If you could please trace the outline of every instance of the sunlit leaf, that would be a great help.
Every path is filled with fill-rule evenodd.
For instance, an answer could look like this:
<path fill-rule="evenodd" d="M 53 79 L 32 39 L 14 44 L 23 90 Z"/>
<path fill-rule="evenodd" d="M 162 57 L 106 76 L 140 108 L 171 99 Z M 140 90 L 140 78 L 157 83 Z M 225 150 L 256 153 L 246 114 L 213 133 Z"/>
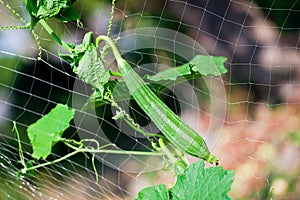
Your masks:
<path fill-rule="evenodd" d="M 215 76 L 219 76 L 226 73 L 227 69 L 224 66 L 224 62 L 228 59 L 224 57 L 207 56 L 203 55 L 197 55 L 189 62 L 183 65 L 177 67 L 171 68 L 161 71 L 154 75 L 147 75 L 146 77 L 148 80 L 155 81 L 176 80 L 178 77 L 183 76 L 194 74 L 198 74 L 205 76 L 211 75 Z"/>
<path fill-rule="evenodd" d="M 69 127 L 69 122 L 74 116 L 75 111 L 73 109 L 69 109 L 66 105 L 59 104 L 54 108 L 47 114 L 29 126 L 27 130 L 30 141 L 32 146 L 33 146 L 33 150 L 32 157 L 38 159 L 42 158 L 45 159 L 51 152 L 52 146 L 60 140 L 64 131 Z"/>
<path fill-rule="evenodd" d="M 178 67 L 170 68 L 166 70 L 164 70 L 156 74 L 151 76 L 147 75 L 146 76 L 147 79 L 153 81 L 170 80 L 175 80 L 178 78 L 176 77 L 187 75 L 192 73 L 191 70 L 190 64 L 189 63 Z"/>
<path fill-rule="evenodd" d="M 108 81 L 110 76 L 109 72 L 105 67 L 103 63 L 98 56 L 97 52 L 97 48 L 93 45 L 90 45 L 87 49 L 82 58 L 80 59 L 79 64 L 75 71 L 80 79 L 87 83 L 92 85 L 97 90 L 99 95 L 102 96 L 104 91 L 104 86 Z"/>
<path fill-rule="evenodd" d="M 208 76 L 208 75 L 219 76 L 226 73 L 227 71 L 227 70 L 224 66 L 224 62 L 228 59 L 224 57 L 207 56 L 201 55 L 197 55 L 189 62 L 192 66 L 192 70 L 195 72 L 199 72 L 201 75 Z"/>
<path fill-rule="evenodd" d="M 226 200 L 232 199 L 226 194 L 229 192 L 234 179 L 234 171 L 224 170 L 221 166 L 215 167 L 205 168 L 205 163 L 201 160 L 200 160 L 187 167 L 183 173 L 177 176 L 177 180 L 173 188 L 167 190 L 165 185 L 161 184 L 156 186 L 145 188 L 140 191 L 136 200 L 165 200 L 163 199 L 181 200 L 185 199 L 186 200 L 217 200 L 221 199 Z"/>
<path fill-rule="evenodd" d="M 70 54 L 60 54 L 61 57 L 69 62 L 72 67 L 74 72 L 77 74 L 80 79 L 89 84 L 93 86 L 98 95 L 97 97 L 101 99 L 103 95 L 104 91 L 104 85 L 109 81 L 110 75 L 109 71 L 106 69 L 97 52 L 97 48 L 93 42 L 93 33 L 88 31 L 85 35 L 83 40 L 81 44 L 74 46 Z"/>
<path fill-rule="evenodd" d="M 167 189 L 165 184 L 159 184 L 159 185 L 151 187 L 146 188 L 140 191 L 137 198 L 135 200 L 169 200 L 168 189 Z"/>
<path fill-rule="evenodd" d="M 233 171 L 224 170 L 221 166 L 216 167 L 204 168 L 205 165 L 203 161 L 198 161 L 189 166 L 183 175 L 178 175 L 176 183 L 173 188 L 169 189 L 174 200 L 190 199 L 205 200 L 220 199 L 224 200 L 231 199 L 227 194 L 229 192 L 234 179 L 234 175 Z"/>

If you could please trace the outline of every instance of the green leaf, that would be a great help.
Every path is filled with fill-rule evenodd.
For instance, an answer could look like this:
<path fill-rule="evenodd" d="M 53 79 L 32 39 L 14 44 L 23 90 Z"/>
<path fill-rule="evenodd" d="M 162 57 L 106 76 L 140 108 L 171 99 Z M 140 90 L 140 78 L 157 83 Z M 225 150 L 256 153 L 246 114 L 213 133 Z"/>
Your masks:
<path fill-rule="evenodd" d="M 36 174 L 34 170 L 28 170 L 24 171 L 24 167 L 23 169 L 18 170 L 16 174 L 16 178 L 18 179 L 22 177 L 21 176 L 29 177 L 30 178 L 36 176 Z M 35 160 L 30 160 L 25 163 L 26 170 L 28 168 L 29 168 L 33 167 L 34 161 Z"/>
<path fill-rule="evenodd" d="M 167 190 L 165 185 L 160 185 L 142 189 L 139 193 L 137 200 L 165 200 L 163 199 L 182 200 L 227 200 L 232 199 L 226 194 L 229 192 L 234 179 L 234 171 L 224 170 L 221 166 L 215 167 L 205 168 L 205 164 L 201 159 L 191 165 L 185 169 L 183 173 L 178 173 L 177 180 L 173 188 Z"/>
<path fill-rule="evenodd" d="M 52 17 L 56 17 L 64 21 L 69 20 L 73 20 L 81 18 L 79 14 L 76 10 L 72 5 L 75 1 L 76 0 L 27 0 L 26 8 L 31 18 L 31 29 L 33 29 L 37 22 L 41 19 L 47 19 Z"/>
<path fill-rule="evenodd" d="M 67 9 L 60 14 L 62 15 L 58 15 L 55 17 L 61 21 L 68 22 L 68 21 L 80 19 L 81 17 L 77 10 L 76 9 L 72 4 L 70 7 L 66 8 Z"/>
<path fill-rule="evenodd" d="M 91 85 L 99 91 L 100 92 L 97 92 L 102 98 L 104 90 L 104 86 L 108 81 L 110 77 L 109 71 L 104 67 L 104 65 L 98 56 L 97 51 L 97 49 L 95 45 L 90 45 L 87 49 L 82 58 L 80 59 L 79 64 L 75 71 L 80 79 Z"/>
<path fill-rule="evenodd" d="M 159 82 L 157 81 L 175 80 L 179 77 L 181 76 L 185 76 L 193 74 L 198 74 L 205 76 L 211 75 L 215 76 L 219 76 L 226 73 L 227 69 L 224 66 L 224 62 L 228 59 L 224 57 L 207 56 L 203 55 L 197 55 L 189 62 L 183 65 L 177 67 L 171 68 L 161 71 L 154 75 L 145 75 L 148 80 Z"/>
<path fill-rule="evenodd" d="M 189 62 L 192 66 L 192 70 L 195 72 L 199 72 L 201 75 L 208 76 L 208 75 L 219 76 L 226 73 L 227 71 L 227 70 L 224 66 L 224 62 L 228 59 L 224 57 L 207 56 L 201 55 L 197 55 Z"/>
<path fill-rule="evenodd" d="M 105 67 L 103 63 L 99 57 L 97 52 L 97 48 L 93 42 L 93 33 L 88 31 L 85 35 L 83 40 L 81 44 L 75 46 L 70 54 L 59 54 L 64 60 L 68 61 L 73 68 L 73 70 L 78 76 L 82 80 L 87 83 L 92 85 L 96 90 L 98 96 L 101 100 L 104 92 L 104 86 L 109 80 L 110 76 L 109 72 Z"/>
<path fill-rule="evenodd" d="M 159 184 L 159 185 L 151 187 L 145 188 L 139 192 L 138 196 L 135 200 L 169 200 L 168 191 L 165 184 Z"/>
<path fill-rule="evenodd" d="M 69 122 L 74 116 L 75 111 L 73 109 L 69 109 L 66 105 L 58 104 L 55 108 L 54 108 L 47 114 L 29 126 L 27 130 L 30 141 L 33 147 L 32 157 L 36 159 L 40 159 L 42 157 L 44 160 L 51 152 L 52 146 L 60 140 L 64 131 L 69 127 Z"/>
<path fill-rule="evenodd" d="M 232 199 L 226 194 L 229 192 L 234 179 L 234 175 L 233 171 L 228 171 L 224 170 L 221 166 L 217 167 L 204 168 L 205 165 L 203 161 L 199 161 L 194 163 L 188 167 L 184 174 L 177 177 L 177 181 L 173 188 L 170 189 L 171 195 L 172 195 L 172 199 L 177 200 L 187 199 L 196 200 L 202 200 L 221 199 L 223 200 L 228 199 Z"/>
<path fill-rule="evenodd" d="M 68 54 L 63 54 L 60 52 L 58 52 L 58 55 L 63 59 L 70 63 L 71 67 L 73 67 L 73 69 L 76 73 L 76 69 L 78 66 L 80 61 L 90 45 L 94 45 L 92 44 L 93 40 L 93 32 L 90 32 L 86 33 L 81 44 L 77 45 L 71 43 L 67 45 L 72 49 L 72 52 Z"/>
<path fill-rule="evenodd" d="M 175 80 L 178 78 L 176 77 L 187 75 L 192 73 L 191 70 L 190 65 L 189 63 L 178 67 L 172 68 L 167 69 L 160 72 L 156 74 L 151 76 L 147 75 L 146 76 L 147 79 L 153 81 L 170 80 Z"/>

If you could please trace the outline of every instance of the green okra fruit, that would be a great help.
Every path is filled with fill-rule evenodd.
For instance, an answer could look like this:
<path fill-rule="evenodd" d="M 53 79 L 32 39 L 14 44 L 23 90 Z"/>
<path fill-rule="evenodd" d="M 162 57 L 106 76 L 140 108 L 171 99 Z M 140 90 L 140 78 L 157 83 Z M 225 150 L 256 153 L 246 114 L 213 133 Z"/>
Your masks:
<path fill-rule="evenodd" d="M 180 149 L 192 156 L 200 158 L 210 163 L 217 165 L 218 163 L 218 158 L 210 153 L 206 144 L 202 137 L 193 129 L 189 126 L 178 116 L 159 98 L 155 94 L 142 79 L 133 69 L 127 61 L 122 58 L 114 43 L 113 43 L 111 39 L 105 36 L 99 36 L 96 41 L 96 44 L 98 44 L 100 40 L 105 40 L 111 48 L 113 52 L 117 62 L 118 68 L 120 70 L 123 79 L 131 94 L 134 99 L 143 110 L 150 118 L 159 129 L 164 135 L 175 147 Z"/>

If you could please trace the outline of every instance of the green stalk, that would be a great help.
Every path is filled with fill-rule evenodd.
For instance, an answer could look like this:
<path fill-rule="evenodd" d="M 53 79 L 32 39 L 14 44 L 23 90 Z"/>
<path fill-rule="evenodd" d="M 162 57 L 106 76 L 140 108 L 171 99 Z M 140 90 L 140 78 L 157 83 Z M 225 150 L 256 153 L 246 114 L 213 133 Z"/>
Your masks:
<path fill-rule="evenodd" d="M 52 38 L 59 44 L 67 51 L 71 53 L 72 51 L 72 49 L 67 45 L 69 44 L 67 44 L 59 38 L 52 29 L 47 23 L 44 19 L 41 19 L 39 22 L 45 29 Z"/>
<path fill-rule="evenodd" d="M 118 77 L 122 77 L 122 74 L 119 72 L 114 71 L 110 71 L 110 75 Z"/>
<path fill-rule="evenodd" d="M 158 142 L 160 147 L 159 149 L 168 157 L 172 164 L 176 162 L 177 160 L 172 152 L 171 153 L 165 144 L 163 139 L 161 138 L 159 138 Z"/>
<path fill-rule="evenodd" d="M 13 121 L 13 129 L 16 133 L 18 141 L 18 145 L 19 151 L 20 160 L 21 164 L 25 167 L 26 165 L 24 157 L 21 143 L 20 136 L 18 131 L 17 126 L 15 121 Z"/>
<path fill-rule="evenodd" d="M 120 61 L 118 60 L 123 60 L 123 59 L 120 54 L 117 48 L 112 40 L 108 37 L 104 35 L 101 35 L 97 37 L 95 42 L 96 44 L 97 49 L 98 47 L 98 46 L 101 40 L 104 40 L 109 46 L 111 48 L 115 58 L 117 61 L 118 62 Z"/>
<path fill-rule="evenodd" d="M 136 131 L 142 134 L 147 137 L 157 137 L 162 138 L 163 136 L 158 134 L 154 134 L 147 132 L 136 126 L 132 124 L 132 121 L 131 123 L 128 119 L 127 120 L 125 116 L 124 118 L 123 118 L 126 123 L 132 128 Z"/>
<path fill-rule="evenodd" d="M 60 158 L 50 162 L 48 162 L 41 164 L 37 165 L 27 168 L 25 168 L 27 172 L 28 171 L 35 170 L 35 169 L 49 165 L 59 162 L 60 162 L 82 151 L 78 150 L 76 151 L 72 151 L 74 152 L 69 153 L 66 155 Z"/>
<path fill-rule="evenodd" d="M 38 168 L 53 164 L 60 162 L 78 153 L 101 153 L 114 154 L 125 155 L 123 154 L 132 155 L 141 155 L 156 156 L 160 156 L 164 155 L 162 153 L 154 152 L 133 151 L 117 150 L 104 150 L 100 149 L 82 148 L 78 148 L 72 145 L 67 145 L 70 147 L 76 151 L 74 151 L 62 157 L 50 162 L 48 162 L 30 167 L 25 170 L 27 171 L 34 170 Z"/>

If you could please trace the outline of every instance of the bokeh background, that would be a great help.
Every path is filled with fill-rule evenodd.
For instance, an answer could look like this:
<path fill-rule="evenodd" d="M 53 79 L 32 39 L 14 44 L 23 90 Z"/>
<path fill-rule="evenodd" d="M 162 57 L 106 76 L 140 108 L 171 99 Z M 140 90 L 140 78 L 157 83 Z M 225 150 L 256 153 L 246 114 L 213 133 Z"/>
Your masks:
<path fill-rule="evenodd" d="M 300 16 L 300 2 L 296 0 L 179 0 L 117 0 L 112 29 L 112 35 L 117 35 L 123 31 L 148 27 L 166 28 L 188 36 L 201 45 L 208 54 L 227 57 L 226 66 L 229 72 L 221 78 L 226 95 L 223 99 L 226 107 L 226 115 L 218 129 L 219 137 L 210 148 L 221 159 L 220 164 L 226 169 L 235 170 L 235 178 L 230 195 L 234 199 L 298 199 L 300 195 L 300 60 L 299 44 Z M 51 109 L 57 103 L 67 103 L 72 107 L 74 83 L 78 80 L 69 65 L 58 57 L 57 53 L 60 48 L 47 34 L 42 27 L 38 26 L 34 30 L 40 37 L 40 44 L 42 48 L 42 60 L 38 61 L 38 48 L 29 30 L 12 30 L 0 31 L 0 177 L 0 199 L 133 199 L 141 188 L 162 182 L 170 186 L 174 183 L 174 174 L 169 170 L 138 171 L 143 163 L 128 159 L 114 157 L 114 162 L 107 162 L 108 158 L 104 157 L 96 162 L 100 178 L 99 183 L 95 183 L 91 162 L 83 155 L 77 155 L 66 161 L 37 171 L 37 177 L 16 180 L 15 173 L 20 166 L 17 146 L 16 135 L 12 131 L 12 122 L 16 120 L 27 159 L 31 150 L 26 133 L 26 128 Z M 82 16 L 83 28 L 78 28 L 75 21 L 67 24 L 54 19 L 49 20 L 49 25 L 66 41 L 78 44 L 86 31 L 94 31 L 96 35 L 106 34 L 111 6 L 110 1 L 77 0 L 75 5 Z M 176 94 L 171 90 L 163 97 L 169 106 L 186 120 L 207 135 L 211 129 L 211 122 L 218 118 L 211 113 L 210 101 L 216 94 L 210 94 L 204 81 L 200 78 L 189 82 L 197 95 L 199 105 L 196 109 L 191 106 L 192 112 L 199 112 L 196 119 L 178 105 Z M 111 119 L 112 115 L 110 108 L 100 107 L 96 113 L 101 122 L 99 126 L 108 132 L 108 139 L 124 149 L 138 149 L 147 148 L 147 141 L 143 139 L 133 139 L 120 131 Z M 138 67 L 148 63 L 154 63 L 158 65 L 175 66 L 187 62 L 181 57 L 159 49 L 142 49 L 131 52 L 127 52 L 125 56 L 134 66 Z M 0 4 L 0 26 L 23 25 L 21 21 L 4 6 Z M 28 20 L 23 1 L 5 1 L 22 16 Z M 141 124 L 150 124 L 149 119 L 138 112 L 137 106 L 131 101 L 132 115 Z M 49 160 L 54 159 L 69 152 L 65 146 L 57 143 Z M 79 138 L 75 124 L 64 133 L 66 137 Z M 144 67 L 139 69 L 141 73 L 152 72 L 160 68 L 148 69 Z M 88 92 L 80 95 L 87 99 L 90 90 L 89 85 L 84 85 Z M 196 159 L 189 158 L 190 163 Z M 96 133 L 88 133 L 93 137 Z M 170 38 L 174 43 L 177 39 Z"/>

